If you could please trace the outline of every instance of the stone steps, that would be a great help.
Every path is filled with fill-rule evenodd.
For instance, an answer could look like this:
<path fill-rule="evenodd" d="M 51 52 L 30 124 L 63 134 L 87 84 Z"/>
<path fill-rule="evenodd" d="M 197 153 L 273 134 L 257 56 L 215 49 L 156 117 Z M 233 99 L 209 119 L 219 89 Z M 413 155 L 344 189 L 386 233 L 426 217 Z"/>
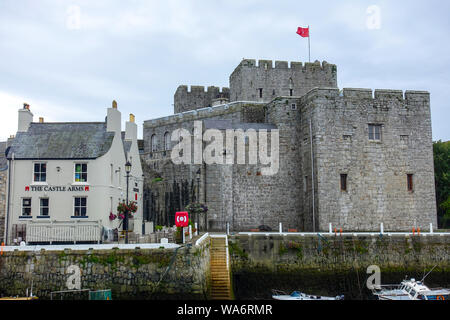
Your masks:
<path fill-rule="evenodd" d="M 229 271 L 227 267 L 227 250 L 225 240 L 225 238 L 211 238 L 211 255 L 210 259 L 211 281 L 211 299 L 216 300 L 231 300 L 231 286 L 230 275 Z"/>

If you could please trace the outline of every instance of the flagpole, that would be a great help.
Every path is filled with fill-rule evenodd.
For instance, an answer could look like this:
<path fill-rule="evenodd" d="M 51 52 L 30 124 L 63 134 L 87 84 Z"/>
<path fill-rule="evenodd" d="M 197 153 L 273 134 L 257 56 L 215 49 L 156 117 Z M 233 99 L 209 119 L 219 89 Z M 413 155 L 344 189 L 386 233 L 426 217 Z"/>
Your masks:
<path fill-rule="evenodd" d="M 310 27 L 308 24 L 308 40 L 309 56 L 309 62 L 311 62 L 311 57 L 310 42 L 311 33 L 310 31 Z"/>

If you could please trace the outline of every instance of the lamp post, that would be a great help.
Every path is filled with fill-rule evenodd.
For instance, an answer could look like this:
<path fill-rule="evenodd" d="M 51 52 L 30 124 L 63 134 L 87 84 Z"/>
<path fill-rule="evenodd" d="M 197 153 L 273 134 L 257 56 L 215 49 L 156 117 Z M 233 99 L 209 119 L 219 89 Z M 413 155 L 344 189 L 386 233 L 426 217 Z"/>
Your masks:
<path fill-rule="evenodd" d="M 201 174 L 201 170 L 200 167 L 196 173 L 197 187 L 197 203 L 200 203 L 200 182 Z M 198 223 L 198 213 L 196 213 L 196 217 L 195 218 Z"/>
<path fill-rule="evenodd" d="M 128 244 L 128 218 L 129 192 L 129 178 L 131 170 L 132 165 L 131 164 L 128 160 L 127 163 L 126 162 L 125 167 L 127 182 L 126 201 L 127 209 L 125 212 L 124 224 L 125 234 L 125 243 Z"/>
<path fill-rule="evenodd" d="M 200 203 L 200 182 L 201 174 L 201 170 L 200 167 L 196 173 L 197 187 L 197 202 Z"/>

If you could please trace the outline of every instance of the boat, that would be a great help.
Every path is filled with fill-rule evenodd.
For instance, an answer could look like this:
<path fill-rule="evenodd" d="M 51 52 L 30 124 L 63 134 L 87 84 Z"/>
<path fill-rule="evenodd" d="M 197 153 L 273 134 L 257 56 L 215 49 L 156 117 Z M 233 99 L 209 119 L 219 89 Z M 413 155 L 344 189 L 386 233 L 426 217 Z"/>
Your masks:
<path fill-rule="evenodd" d="M 302 293 L 304 292 L 295 291 L 290 294 L 286 294 L 285 292 L 277 290 L 272 290 L 273 292 L 272 298 L 276 300 L 307 300 L 311 301 L 313 300 L 317 301 L 322 300 L 344 300 L 344 296 L 343 295 L 334 297 L 329 297 L 313 295 Z"/>
<path fill-rule="evenodd" d="M 378 297 L 379 300 L 450 300 L 450 289 L 437 288 L 431 289 L 424 284 L 423 279 L 420 281 L 416 281 L 413 277 L 409 280 L 403 280 L 400 285 L 381 285 L 372 289 L 373 294 Z"/>

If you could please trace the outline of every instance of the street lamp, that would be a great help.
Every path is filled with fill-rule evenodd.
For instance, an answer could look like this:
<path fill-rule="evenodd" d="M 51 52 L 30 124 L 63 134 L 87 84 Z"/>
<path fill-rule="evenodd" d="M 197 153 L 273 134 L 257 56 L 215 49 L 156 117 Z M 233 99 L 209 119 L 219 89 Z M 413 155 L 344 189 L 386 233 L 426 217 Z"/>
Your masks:
<path fill-rule="evenodd" d="M 125 165 L 125 167 L 127 182 L 126 201 L 127 209 L 125 212 L 124 224 L 125 234 L 125 243 L 128 244 L 128 218 L 129 192 L 129 178 L 131 170 L 132 165 L 131 164 L 128 160 Z"/>
<path fill-rule="evenodd" d="M 201 174 L 201 170 L 200 167 L 196 173 L 197 185 L 197 202 L 200 203 L 200 184 Z"/>
<path fill-rule="evenodd" d="M 197 187 L 197 202 L 200 203 L 200 182 L 201 174 L 201 170 L 200 167 L 196 173 Z M 198 221 L 198 214 L 197 212 L 195 217 L 196 221 Z"/>

